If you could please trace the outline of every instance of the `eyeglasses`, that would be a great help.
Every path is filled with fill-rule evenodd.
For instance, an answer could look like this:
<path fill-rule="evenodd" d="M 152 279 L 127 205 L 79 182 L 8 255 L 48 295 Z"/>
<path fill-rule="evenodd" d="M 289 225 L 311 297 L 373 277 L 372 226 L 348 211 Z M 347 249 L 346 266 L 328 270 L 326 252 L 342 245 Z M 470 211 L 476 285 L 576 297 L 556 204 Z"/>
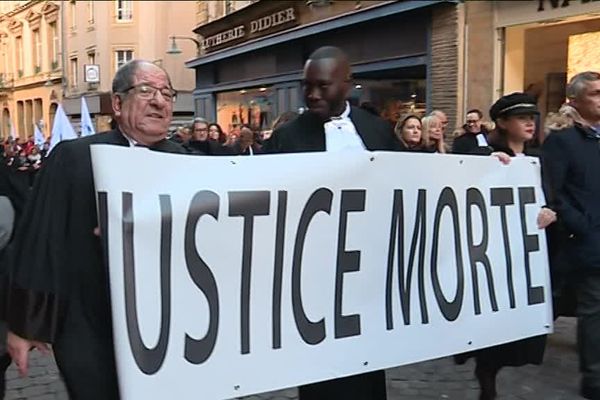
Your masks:
<path fill-rule="evenodd" d="M 174 103 L 176 101 L 177 93 L 176 91 L 170 88 L 162 88 L 160 89 L 150 85 L 146 84 L 138 84 L 140 85 L 135 85 L 128 88 L 122 92 L 125 93 L 133 90 L 137 97 L 144 100 L 152 100 L 155 96 L 158 91 L 166 101 Z"/>

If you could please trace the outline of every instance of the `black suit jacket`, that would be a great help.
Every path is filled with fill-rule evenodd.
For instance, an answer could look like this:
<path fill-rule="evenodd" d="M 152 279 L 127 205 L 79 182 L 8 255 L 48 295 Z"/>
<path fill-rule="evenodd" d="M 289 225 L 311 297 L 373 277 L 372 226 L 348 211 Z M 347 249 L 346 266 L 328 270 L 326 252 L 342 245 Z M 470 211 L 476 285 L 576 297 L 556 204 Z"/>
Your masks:
<path fill-rule="evenodd" d="M 549 206 L 558 213 L 559 220 L 563 222 L 569 233 L 573 235 L 572 242 L 574 253 L 581 265 L 600 269 L 600 140 L 595 137 L 595 133 L 589 128 L 578 125 L 563 130 L 551 133 L 545 140 L 542 150 L 545 192 Z"/>
<path fill-rule="evenodd" d="M 305 112 L 294 120 L 282 126 L 274 131 L 272 136 L 265 144 L 263 149 L 267 153 L 317 152 L 326 150 L 324 122 L 311 112 Z M 350 117 L 366 148 L 370 151 L 399 151 L 403 149 L 389 125 L 386 121 L 363 110 L 355 107 L 351 107 Z"/>
<path fill-rule="evenodd" d="M 477 135 L 469 132 L 465 129 L 463 134 L 455 138 L 453 144 L 452 149 L 452 153 L 456 154 L 489 155 L 494 151 L 490 146 L 479 146 L 477 139 Z M 488 141 L 489 139 L 489 134 L 483 127 L 480 133 L 484 135 Z"/>

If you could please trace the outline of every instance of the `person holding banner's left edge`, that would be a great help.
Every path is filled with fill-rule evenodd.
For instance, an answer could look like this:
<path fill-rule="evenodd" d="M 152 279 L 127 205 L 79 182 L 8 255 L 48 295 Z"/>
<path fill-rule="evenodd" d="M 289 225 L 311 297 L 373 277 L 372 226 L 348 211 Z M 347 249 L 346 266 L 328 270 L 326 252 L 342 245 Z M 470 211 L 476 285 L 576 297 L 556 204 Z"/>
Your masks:
<path fill-rule="evenodd" d="M 389 124 L 385 121 L 361 109 L 350 106 L 346 99 L 350 92 L 352 85 L 350 66 L 347 55 L 337 47 L 322 47 L 314 52 L 305 64 L 303 87 L 305 101 L 309 110 L 288 123 L 274 130 L 272 137 L 265 144 L 263 148 L 267 153 L 286 153 L 324 151 L 328 152 L 365 150 L 374 151 L 390 151 L 401 150 L 402 146 L 396 138 Z M 299 388 L 299 400 L 386 400 L 386 386 L 384 370 L 307 385 Z"/>
<path fill-rule="evenodd" d="M 52 152 L 41 170 L 26 208 L 11 251 L 12 259 L 9 284 L 1 293 L 6 296 L 6 307 L 1 311 L 9 329 L 7 347 L 21 374 L 26 376 L 28 369 L 28 354 L 31 348 L 46 350 L 51 342 L 58 366 L 64 378 L 71 400 L 118 400 L 119 396 L 114 357 L 108 277 L 97 227 L 98 223 L 90 150 L 91 144 L 110 144 L 122 146 L 141 146 L 157 151 L 172 153 L 188 153 L 182 146 L 166 139 L 176 95 L 167 72 L 150 61 L 134 60 L 121 67 L 116 73 L 112 86 L 112 106 L 118 126 L 113 131 L 59 143 Z"/>

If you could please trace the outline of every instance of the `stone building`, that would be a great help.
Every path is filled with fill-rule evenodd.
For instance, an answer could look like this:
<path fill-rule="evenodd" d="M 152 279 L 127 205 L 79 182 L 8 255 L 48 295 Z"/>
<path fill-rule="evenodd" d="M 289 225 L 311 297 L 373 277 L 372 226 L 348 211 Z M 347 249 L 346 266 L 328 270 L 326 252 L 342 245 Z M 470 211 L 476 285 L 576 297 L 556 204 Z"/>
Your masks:
<path fill-rule="evenodd" d="M 108 129 L 111 115 L 110 94 L 112 77 L 119 66 L 134 58 L 148 59 L 164 67 L 172 77 L 174 88 L 180 93 L 174 111 L 176 123 L 189 122 L 193 115 L 192 91 L 194 87 L 194 74 L 183 63 L 197 54 L 198 49 L 192 41 L 177 40 L 181 55 L 166 54 L 172 42 L 170 36 L 189 36 L 197 20 L 197 3 L 187 1 L 134 1 L 130 0 L 88 1 L 63 0 L 59 1 L 0 1 L 0 100 L 1 136 L 8 136 L 10 120 L 15 125 L 17 134 L 23 138 L 32 135 L 34 122 L 41 126 L 45 134 L 49 136 L 57 104 L 62 103 L 77 130 L 80 116 L 81 96 L 85 96 L 98 131 Z"/>

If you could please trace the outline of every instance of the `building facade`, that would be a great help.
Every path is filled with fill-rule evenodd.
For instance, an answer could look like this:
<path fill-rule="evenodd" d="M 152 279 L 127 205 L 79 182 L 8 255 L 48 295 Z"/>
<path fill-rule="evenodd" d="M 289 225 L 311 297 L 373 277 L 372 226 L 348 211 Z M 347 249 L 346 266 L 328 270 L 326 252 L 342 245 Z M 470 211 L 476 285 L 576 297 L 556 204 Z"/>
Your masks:
<path fill-rule="evenodd" d="M 565 90 L 568 79 L 578 72 L 600 69 L 600 1 L 586 0 L 528 0 L 501 2 L 466 2 L 467 65 L 465 91 L 467 106 L 487 111 L 491 103 L 500 96 L 517 91 L 526 91 L 536 97 L 543 118 L 548 112 L 556 112 L 565 101 Z"/>
<path fill-rule="evenodd" d="M 0 7 L 0 137 L 7 137 L 12 129 L 23 139 L 32 135 L 34 122 L 48 133 L 56 108 L 62 97 L 61 82 L 62 72 L 60 30 L 60 11 L 59 2 L 2 1 Z"/>
<path fill-rule="evenodd" d="M 99 131 L 108 129 L 112 112 L 110 98 L 112 79 L 117 69 L 126 62 L 135 59 L 143 59 L 152 61 L 163 67 L 171 77 L 173 86 L 179 93 L 174 109 L 174 119 L 176 123 L 189 122 L 193 113 L 193 104 L 191 94 L 194 84 L 194 77 L 192 72 L 185 68 L 184 61 L 196 55 L 197 49 L 193 42 L 188 40 L 177 40 L 176 44 L 181 51 L 178 55 L 166 54 L 170 44 L 169 36 L 189 36 L 190 29 L 196 24 L 196 6 L 194 2 L 184 1 L 144 1 L 116 0 L 114 1 L 65 1 L 66 70 L 67 82 L 64 107 L 76 127 L 80 116 L 81 96 L 85 96 L 89 110 L 94 118 Z M 92 79 L 86 75 L 86 71 L 93 74 Z M 90 71 L 89 64 L 98 66 Z"/>
<path fill-rule="evenodd" d="M 193 114 L 192 91 L 194 87 L 194 72 L 184 67 L 184 61 L 196 56 L 198 49 L 192 40 L 179 39 L 175 42 L 182 53 L 175 55 L 167 54 L 171 41 L 170 36 L 189 37 L 198 17 L 198 5 L 193 1 L 139 1 L 125 0 L 103 1 L 82 1 L 65 0 L 61 1 L 0 1 L 0 82 L 1 136 L 8 137 L 11 123 L 20 137 L 27 138 L 33 134 L 33 122 L 37 123 L 46 135 L 50 134 L 54 113 L 58 104 L 62 103 L 75 128 L 79 129 L 81 95 L 85 97 L 98 131 L 108 130 L 112 113 L 110 95 L 112 79 L 116 70 L 124 63 L 135 58 L 150 60 L 162 66 L 170 74 L 174 88 L 179 92 L 174 111 L 176 123 L 189 122 Z"/>
<path fill-rule="evenodd" d="M 443 108 L 455 119 L 463 102 L 459 89 L 462 84 L 463 61 L 460 57 L 464 39 L 460 28 L 464 5 L 455 1 L 326 1 L 322 0 L 270 2 L 265 0 L 244 4 L 243 8 L 214 19 L 207 18 L 193 31 L 202 38 L 203 54 L 186 64 L 196 72 L 196 89 L 194 93 L 196 114 L 218 122 L 227 132 L 244 123 L 249 124 L 260 130 L 268 129 L 276 116 L 285 111 L 303 109 L 301 82 L 303 64 L 311 52 L 324 45 L 333 45 L 342 48 L 348 55 L 352 64 L 354 87 L 350 101 L 355 104 L 370 102 L 380 109 L 385 117 L 393 121 L 400 113 L 423 112 L 436 108 Z M 208 1 L 205 8 L 215 3 Z"/>

